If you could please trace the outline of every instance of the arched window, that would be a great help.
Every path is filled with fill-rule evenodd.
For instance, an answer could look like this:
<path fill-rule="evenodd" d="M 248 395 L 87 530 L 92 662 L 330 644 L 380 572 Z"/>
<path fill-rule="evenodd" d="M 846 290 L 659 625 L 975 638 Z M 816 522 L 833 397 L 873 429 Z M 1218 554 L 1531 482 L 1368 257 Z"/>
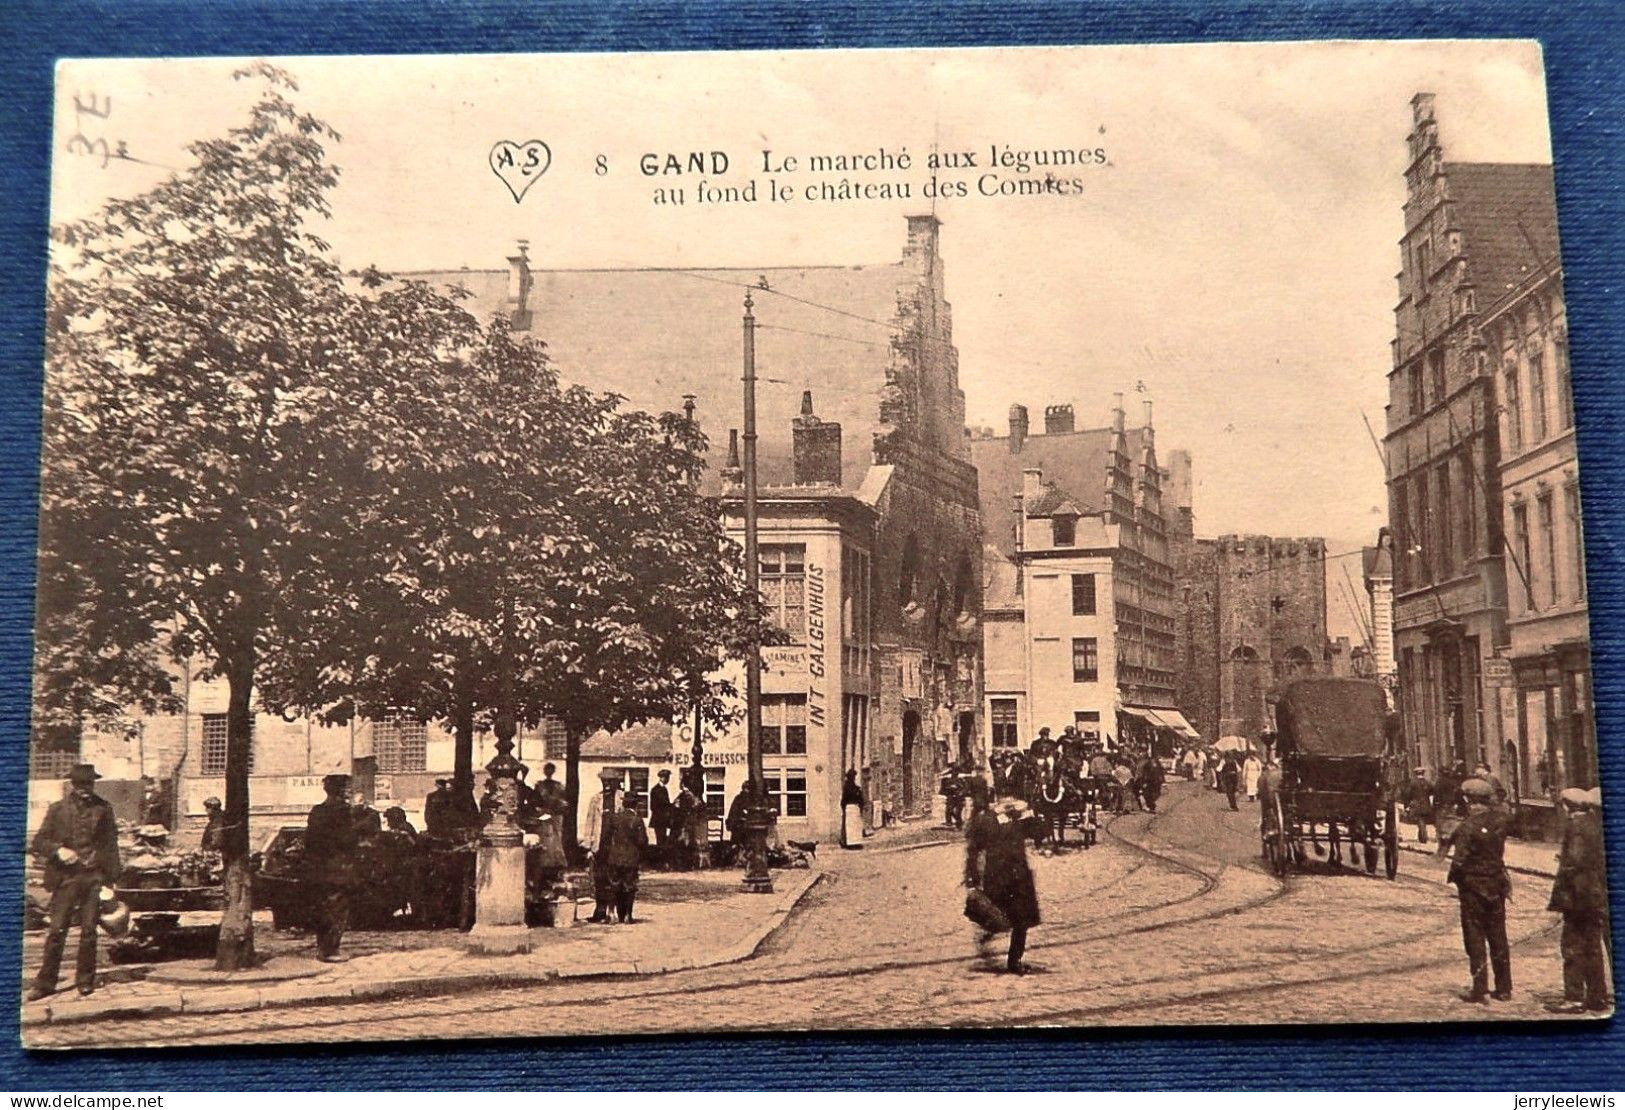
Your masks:
<path fill-rule="evenodd" d="M 1302 647 L 1294 647 L 1285 654 L 1282 670 L 1283 677 L 1295 677 L 1312 675 L 1314 671 L 1314 664 L 1312 655 L 1308 650 Z"/>
<path fill-rule="evenodd" d="M 1234 648 L 1230 654 L 1231 660 L 1242 662 L 1257 662 L 1259 657 L 1255 649 L 1244 643 Z"/>

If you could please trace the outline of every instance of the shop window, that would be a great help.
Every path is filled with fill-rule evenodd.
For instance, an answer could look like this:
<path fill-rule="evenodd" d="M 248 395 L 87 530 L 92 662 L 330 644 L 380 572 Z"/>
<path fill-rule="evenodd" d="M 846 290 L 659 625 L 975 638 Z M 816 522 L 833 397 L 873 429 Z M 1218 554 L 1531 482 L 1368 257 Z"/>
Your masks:
<path fill-rule="evenodd" d="M 714 820 L 724 819 L 726 806 L 726 777 L 725 770 L 721 768 L 704 768 L 704 794 L 703 801 L 708 817 Z"/>
<path fill-rule="evenodd" d="M 990 700 L 990 716 L 992 732 L 992 743 L 995 748 L 1015 748 L 1019 746 L 1018 707 L 1016 699 L 1010 698 L 995 698 Z"/>
<path fill-rule="evenodd" d="M 760 584 L 768 618 L 787 633 L 790 643 L 804 643 L 806 634 L 805 574 L 805 544 L 765 545 L 759 548 Z"/>
<path fill-rule="evenodd" d="M 761 728 L 762 750 L 765 755 L 806 754 L 806 740 L 807 700 L 805 694 L 785 695 L 762 695 L 762 721 Z"/>
<path fill-rule="evenodd" d="M 1071 578 L 1072 598 L 1072 615 L 1096 615 L 1096 576 L 1092 574 L 1073 574 Z"/>
<path fill-rule="evenodd" d="M 621 785 L 624 792 L 623 804 L 636 811 L 645 818 L 649 817 L 648 796 L 650 773 L 648 767 L 634 766 L 609 768 L 621 775 Z"/>
<path fill-rule="evenodd" d="M 202 744 L 200 764 L 200 773 L 211 778 L 226 774 L 228 733 L 227 714 L 223 713 L 202 714 Z M 248 772 L 253 773 L 254 759 L 253 718 L 249 721 L 251 726 L 249 745 Z"/>

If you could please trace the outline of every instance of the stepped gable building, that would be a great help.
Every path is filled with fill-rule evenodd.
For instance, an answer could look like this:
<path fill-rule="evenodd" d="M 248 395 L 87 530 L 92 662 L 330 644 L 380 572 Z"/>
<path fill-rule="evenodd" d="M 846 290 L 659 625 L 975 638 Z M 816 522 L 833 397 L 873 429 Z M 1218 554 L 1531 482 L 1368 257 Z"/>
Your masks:
<path fill-rule="evenodd" d="M 981 527 L 975 470 L 970 461 L 936 217 L 908 217 L 900 260 L 874 265 L 718 270 L 535 270 L 523 243 L 504 269 L 397 275 L 466 290 L 469 311 L 545 340 L 564 380 L 623 395 L 631 407 L 668 410 L 690 395 L 695 417 L 712 432 L 707 481 L 731 530 L 742 533 L 739 498 L 725 476 L 730 428 L 741 422 L 741 312 L 747 288 L 755 300 L 763 587 L 791 642 L 768 650 L 763 690 L 768 786 L 787 836 L 827 839 L 839 833 L 842 774 L 858 770 L 876 822 L 930 813 L 940 772 L 952 759 L 981 759 Z M 305 812 L 320 798 L 323 773 L 351 770 L 369 797 L 416 812 L 436 775 L 453 767 L 451 736 L 406 716 L 333 728 L 261 715 L 255 719 L 253 793 L 256 833 Z M 103 766 L 174 779 L 182 824 L 200 828 L 205 797 L 223 792 L 225 687 L 200 681 L 187 685 L 187 711 L 174 719 L 148 721 L 141 738 L 87 737 L 85 755 Z M 661 766 L 679 768 L 693 760 L 693 723 L 659 722 L 585 740 L 583 781 L 601 767 L 620 768 L 636 802 Z M 745 780 L 745 730 L 701 737 L 707 802 L 717 818 Z M 518 753 L 538 777 L 542 760 L 564 758 L 562 728 L 521 731 Z M 54 796 L 43 773 L 30 821 Z M 491 757 L 482 736 L 476 764 Z M 45 775 L 62 761 L 40 760 Z"/>
<path fill-rule="evenodd" d="M 1176 710 L 1176 622 L 1163 487 L 1167 474 L 1158 463 L 1149 403 L 1143 426 L 1128 429 L 1120 395 L 1109 427 L 1078 430 L 1071 405 L 1049 405 L 1042 434 L 1033 434 L 1025 406 L 1011 406 L 1008 436 L 981 435 L 971 441 L 988 540 L 983 571 L 988 742 L 992 747 L 1026 747 L 1043 726 L 1057 733 L 1067 724 L 1107 741 L 1161 737 L 1166 747 L 1192 733 Z"/>
<path fill-rule="evenodd" d="M 1537 809 L 1563 787 L 1596 783 L 1573 422 L 1551 166 L 1446 162 L 1432 93 L 1413 97 L 1396 324 L 1387 412 L 1390 530 L 1394 540 L 1394 631 L 1402 712 L 1413 756 L 1430 768 L 1485 759 L 1516 799 L 1526 827 L 1541 823 Z"/>

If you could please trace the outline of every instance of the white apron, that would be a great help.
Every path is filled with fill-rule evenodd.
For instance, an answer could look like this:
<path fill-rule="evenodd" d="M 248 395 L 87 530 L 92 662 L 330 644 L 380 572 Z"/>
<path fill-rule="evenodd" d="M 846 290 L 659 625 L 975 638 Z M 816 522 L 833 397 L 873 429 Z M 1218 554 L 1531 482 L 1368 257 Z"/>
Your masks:
<path fill-rule="evenodd" d="M 862 813 L 861 806 L 854 804 L 847 804 L 843 809 L 842 842 L 845 847 L 860 847 L 862 842 Z"/>

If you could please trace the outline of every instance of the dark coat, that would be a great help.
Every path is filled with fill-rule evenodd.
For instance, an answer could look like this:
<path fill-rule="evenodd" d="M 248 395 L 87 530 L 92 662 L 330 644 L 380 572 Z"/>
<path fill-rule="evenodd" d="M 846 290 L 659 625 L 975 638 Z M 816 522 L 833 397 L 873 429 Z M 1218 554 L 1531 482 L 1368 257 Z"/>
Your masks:
<path fill-rule="evenodd" d="M 1548 910 L 1575 915 L 1601 915 L 1607 908 L 1607 900 L 1602 826 L 1599 816 L 1593 812 L 1584 812 L 1567 819 L 1561 847 L 1557 872 L 1548 906 Z"/>
<path fill-rule="evenodd" d="M 1025 845 L 1027 832 L 1025 821 L 1002 821 L 989 810 L 982 810 L 972 817 L 966 828 L 966 880 L 980 888 L 1005 915 L 1013 927 L 1030 927 L 1041 923 L 1034 879 L 1026 857 Z"/>
<path fill-rule="evenodd" d="M 1510 891 L 1510 882 L 1504 862 L 1505 839 L 1509 830 L 1510 819 L 1504 810 L 1489 809 L 1470 813 L 1452 833 L 1451 841 L 1454 846 L 1454 858 L 1446 880 L 1465 890 L 1487 898 L 1505 897 Z"/>
<path fill-rule="evenodd" d="M 864 804 L 864 796 L 862 788 L 854 781 L 848 781 L 843 786 L 841 800 L 842 807 L 855 805 L 861 808 Z"/>
<path fill-rule="evenodd" d="M 31 851 L 44 861 L 43 881 L 47 889 L 53 891 L 66 879 L 74 875 L 93 874 L 106 886 L 116 883 L 120 870 L 116 819 L 110 804 L 93 793 L 87 800 L 72 794 L 51 805 L 31 844 Z M 78 863 L 71 865 L 62 864 L 56 857 L 58 848 L 69 847 L 79 856 Z"/>
<path fill-rule="evenodd" d="M 674 813 L 669 790 L 663 783 L 657 783 L 649 791 L 650 823 L 657 828 L 668 829 L 673 825 Z"/>
<path fill-rule="evenodd" d="M 449 811 L 452 795 L 450 789 L 437 789 L 426 796 L 424 804 L 425 833 L 437 837 L 444 836 L 449 831 L 448 824 Z"/>
<path fill-rule="evenodd" d="M 331 798 L 313 807 L 308 817 L 304 849 L 304 859 L 307 877 L 313 882 L 336 885 L 346 885 L 354 879 L 354 859 L 358 838 L 355 819 L 350 807 L 344 800 Z"/>
<path fill-rule="evenodd" d="M 608 841 L 603 850 L 605 861 L 609 866 L 637 867 L 640 862 L 642 852 L 648 847 L 649 841 L 647 829 L 642 818 L 635 809 L 622 807 L 610 815 L 608 822 Z"/>

